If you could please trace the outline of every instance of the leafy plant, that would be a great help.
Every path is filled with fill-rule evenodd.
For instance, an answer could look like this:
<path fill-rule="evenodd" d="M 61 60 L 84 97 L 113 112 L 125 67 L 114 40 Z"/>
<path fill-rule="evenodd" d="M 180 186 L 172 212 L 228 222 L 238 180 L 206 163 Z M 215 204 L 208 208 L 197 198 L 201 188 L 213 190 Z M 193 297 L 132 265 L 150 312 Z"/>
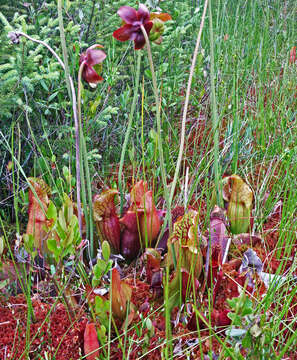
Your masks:
<path fill-rule="evenodd" d="M 61 265 L 64 259 L 69 256 L 74 257 L 77 253 L 82 245 L 82 239 L 79 230 L 78 218 L 75 214 L 76 210 L 74 204 L 66 194 L 64 194 L 64 200 L 61 208 L 58 212 L 53 202 L 50 202 L 47 212 L 47 228 L 48 234 L 47 245 L 49 252 L 53 254 L 55 261 L 58 265 Z"/>
<path fill-rule="evenodd" d="M 243 293 L 240 297 L 227 300 L 231 310 L 227 316 L 231 319 L 232 323 L 230 328 L 226 330 L 226 333 L 234 347 L 235 352 L 240 356 L 240 347 L 244 348 L 246 351 L 246 358 L 251 359 L 266 358 L 276 359 L 277 358 L 275 353 L 270 345 L 272 340 L 272 334 L 271 329 L 268 323 L 265 323 L 265 315 L 260 316 L 255 313 L 255 309 L 253 307 L 253 303 L 248 296 Z"/>
<path fill-rule="evenodd" d="M 108 242 L 107 241 L 103 241 L 101 247 L 102 258 L 98 258 L 96 263 L 94 267 L 93 266 L 93 271 L 94 275 L 92 281 L 92 286 L 95 287 L 102 283 L 101 282 L 103 277 L 108 274 L 108 273 L 111 269 L 112 265 L 112 260 L 109 259 L 110 255 L 110 247 Z"/>

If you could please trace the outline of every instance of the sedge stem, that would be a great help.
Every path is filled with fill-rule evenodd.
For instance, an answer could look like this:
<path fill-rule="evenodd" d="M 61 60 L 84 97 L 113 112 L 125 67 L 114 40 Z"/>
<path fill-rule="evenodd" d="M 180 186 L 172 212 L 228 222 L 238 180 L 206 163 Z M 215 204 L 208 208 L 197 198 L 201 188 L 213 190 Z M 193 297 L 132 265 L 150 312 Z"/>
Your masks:
<path fill-rule="evenodd" d="M 122 182 L 122 177 L 124 161 L 126 151 L 132 126 L 133 120 L 136 104 L 139 86 L 140 69 L 142 52 L 140 51 L 139 50 L 137 59 L 136 76 L 135 81 L 134 94 L 131 107 L 131 111 L 130 111 L 128 123 L 124 141 L 121 153 L 120 163 L 119 168 L 118 177 L 118 181 L 120 196 L 120 215 L 122 216 L 124 200 L 124 196 Z"/>
<path fill-rule="evenodd" d="M 223 207 L 222 193 L 220 190 L 221 185 L 220 178 L 219 155 L 219 122 L 217 110 L 216 96 L 215 87 L 215 83 L 214 60 L 214 41 L 213 28 L 212 17 L 211 0 L 209 0 L 209 4 L 208 8 L 209 12 L 209 22 L 210 44 L 210 72 L 211 94 L 211 98 L 212 120 L 213 133 L 214 147 L 214 168 L 215 186 L 217 198 L 217 202 L 220 207 Z"/>
<path fill-rule="evenodd" d="M 164 159 L 162 143 L 161 131 L 160 102 L 157 83 L 156 76 L 153 63 L 152 55 L 149 38 L 143 25 L 141 25 L 141 29 L 144 36 L 147 48 L 148 58 L 152 77 L 154 96 L 155 94 L 156 110 L 157 127 L 158 143 L 158 147 L 160 159 L 160 165 L 161 175 L 164 191 L 164 195 L 166 203 L 167 209 L 167 216 L 169 227 L 169 232 L 171 232 L 172 222 L 171 216 L 171 212 L 169 198 L 169 193 L 167 185 L 166 175 L 164 163 Z M 165 218 L 162 230 L 166 225 L 166 218 Z"/>
<path fill-rule="evenodd" d="M 201 36 L 204 25 L 208 3 L 208 0 L 205 0 L 205 2 L 202 16 L 199 31 L 197 37 L 196 43 L 189 75 L 186 94 L 185 101 L 183 109 L 182 122 L 180 142 L 178 158 L 176 164 L 174 177 L 171 188 L 169 202 L 171 207 L 172 202 L 177 181 L 179 174 L 182 158 L 184 149 L 185 135 L 186 119 L 189 102 L 191 90 L 192 81 L 195 69 L 196 62 L 199 48 L 200 44 Z"/>

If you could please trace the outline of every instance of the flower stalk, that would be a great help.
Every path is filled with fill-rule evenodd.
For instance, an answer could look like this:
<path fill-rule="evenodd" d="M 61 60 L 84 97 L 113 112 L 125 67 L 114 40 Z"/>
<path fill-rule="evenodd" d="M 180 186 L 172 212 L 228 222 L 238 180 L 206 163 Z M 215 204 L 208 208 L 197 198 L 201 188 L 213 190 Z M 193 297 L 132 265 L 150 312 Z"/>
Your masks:
<path fill-rule="evenodd" d="M 93 224 L 92 197 L 90 175 L 87 156 L 87 151 L 86 142 L 83 134 L 82 121 L 81 107 L 82 85 L 82 76 L 84 69 L 86 65 L 86 61 L 82 61 L 79 68 L 78 77 L 78 85 L 77 96 L 79 132 L 81 145 L 80 162 L 80 168 L 83 170 L 81 174 L 84 186 L 83 185 L 82 197 L 83 203 L 86 222 L 87 236 L 90 241 L 90 257 L 93 258 L 95 249 L 94 245 L 93 230 L 94 227 Z M 86 188 L 85 185 L 85 178 L 86 180 Z M 86 195 L 86 191 L 87 189 L 87 197 Z M 88 202 L 88 207 L 86 206 Z"/>
<path fill-rule="evenodd" d="M 166 203 L 168 213 L 168 217 L 169 229 L 171 229 L 172 225 L 171 217 L 169 193 L 167 185 L 166 174 L 164 163 L 164 159 L 162 143 L 161 131 L 161 127 L 160 106 L 161 106 L 158 91 L 156 76 L 154 68 L 150 43 L 145 27 L 142 24 L 140 27 L 144 36 L 147 48 L 148 58 L 152 77 L 154 96 L 155 94 L 156 110 L 157 129 L 158 141 L 158 147 L 160 159 L 160 163 L 161 175 L 164 191 L 164 195 Z M 166 225 L 166 221 L 164 221 L 163 228 L 164 230 Z"/>
<path fill-rule="evenodd" d="M 71 93 L 73 114 L 75 126 L 75 137 L 76 159 L 76 180 L 77 202 L 78 218 L 80 233 L 82 236 L 82 216 L 80 194 L 81 189 L 80 172 L 80 152 L 79 129 L 79 125 L 77 111 L 77 105 L 76 94 L 74 84 L 71 76 L 69 75 L 68 79 L 69 81 Z M 57 53 L 45 42 L 41 40 L 35 39 L 31 37 L 25 33 L 18 31 L 14 32 L 10 32 L 8 35 L 13 43 L 18 43 L 21 36 L 22 36 L 33 42 L 37 43 L 43 46 L 48 49 L 57 60 L 65 72 L 65 66 L 63 62 Z"/>
<path fill-rule="evenodd" d="M 128 144 L 130 134 L 135 110 L 139 86 L 140 71 L 141 59 L 142 52 L 140 51 L 139 50 L 137 57 L 137 62 L 136 73 L 135 82 L 134 93 L 132 102 L 131 109 L 129 116 L 128 124 L 122 149 L 121 154 L 119 169 L 118 176 L 118 183 L 120 195 L 120 215 L 121 217 L 123 212 L 124 196 L 122 182 L 122 177 L 124 160 L 127 146 Z"/>

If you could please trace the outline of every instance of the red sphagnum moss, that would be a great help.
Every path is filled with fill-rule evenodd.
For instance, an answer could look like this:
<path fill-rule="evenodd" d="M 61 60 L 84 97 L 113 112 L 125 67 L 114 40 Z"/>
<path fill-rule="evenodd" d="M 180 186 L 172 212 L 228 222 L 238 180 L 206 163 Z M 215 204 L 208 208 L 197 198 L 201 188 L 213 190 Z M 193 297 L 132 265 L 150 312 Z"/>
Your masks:
<path fill-rule="evenodd" d="M 78 314 L 79 318 L 71 320 L 70 316 L 65 307 L 62 303 L 57 303 L 48 317 L 52 304 L 44 303 L 37 299 L 33 299 L 32 304 L 34 312 L 34 319 L 32 319 L 30 326 L 30 336 L 31 342 L 29 348 L 29 359 L 40 359 L 40 356 L 44 357 L 53 358 L 54 354 L 56 360 L 78 360 L 82 355 L 83 332 L 87 321 L 87 319 Z M 0 359 L 17 359 L 22 360 L 28 359 L 26 352 L 26 337 L 27 315 L 28 311 L 26 299 L 22 294 L 16 297 L 10 297 L 7 301 L 3 297 L 0 301 Z"/>

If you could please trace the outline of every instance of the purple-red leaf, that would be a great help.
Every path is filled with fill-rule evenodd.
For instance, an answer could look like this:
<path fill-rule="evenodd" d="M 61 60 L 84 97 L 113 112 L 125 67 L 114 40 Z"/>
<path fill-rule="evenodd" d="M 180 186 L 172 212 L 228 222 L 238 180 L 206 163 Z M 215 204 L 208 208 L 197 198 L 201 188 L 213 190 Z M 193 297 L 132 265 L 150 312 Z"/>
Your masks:
<path fill-rule="evenodd" d="M 140 180 L 134 185 L 130 192 L 131 202 L 131 207 L 133 210 L 134 206 L 138 208 L 143 205 L 143 200 L 144 194 L 148 191 L 148 187 L 147 182 L 145 182 L 142 180 Z"/>
<path fill-rule="evenodd" d="M 96 360 L 96 357 L 100 358 L 99 357 L 99 345 L 96 328 L 94 323 L 88 323 L 86 326 L 84 333 L 84 351 L 86 358 L 86 360 Z"/>
<path fill-rule="evenodd" d="M 141 248 L 140 243 L 138 232 L 132 232 L 128 229 L 124 229 L 121 236 L 121 253 L 126 259 L 131 260 L 132 260 L 137 257 L 138 254 Z"/>
<path fill-rule="evenodd" d="M 127 308 L 127 302 L 131 300 L 132 291 L 131 287 L 123 281 L 121 281 L 119 272 L 115 267 L 112 271 L 112 312 L 114 316 L 122 320 L 124 320 L 126 316 Z"/>
<path fill-rule="evenodd" d="M 153 245 L 157 237 L 160 230 L 161 223 L 154 203 L 152 191 L 149 191 L 144 194 L 143 201 L 144 213 L 140 219 L 140 228 L 142 243 L 144 243 L 147 236 L 149 246 Z"/>
<path fill-rule="evenodd" d="M 114 196 L 119 192 L 114 189 L 109 189 L 104 191 L 100 194 L 95 196 L 93 202 L 93 208 L 94 218 L 100 238 L 102 242 L 105 240 L 112 246 L 114 250 L 118 253 L 120 252 L 120 225 L 115 206 L 114 201 Z"/>
<path fill-rule="evenodd" d="M 211 241 L 211 245 L 212 247 L 217 246 L 219 247 L 221 254 L 221 261 L 223 258 L 225 253 L 228 240 L 227 228 L 226 225 L 227 225 L 225 215 L 225 211 L 217 206 L 215 206 L 215 207 L 211 214 L 210 215 L 210 229 L 209 227 Z"/>
<path fill-rule="evenodd" d="M 140 250 L 140 244 L 139 233 L 138 229 L 137 218 L 142 211 L 134 211 L 128 210 L 124 216 L 120 219 L 120 223 L 124 225 L 124 229 L 121 235 L 121 254 L 127 259 L 132 260 L 136 257 Z"/>
<path fill-rule="evenodd" d="M 198 280 L 191 275 L 188 271 L 182 268 L 181 270 L 182 282 L 182 298 L 185 303 L 186 299 L 190 294 L 190 293 L 197 292 L 198 289 L 200 285 Z"/>

